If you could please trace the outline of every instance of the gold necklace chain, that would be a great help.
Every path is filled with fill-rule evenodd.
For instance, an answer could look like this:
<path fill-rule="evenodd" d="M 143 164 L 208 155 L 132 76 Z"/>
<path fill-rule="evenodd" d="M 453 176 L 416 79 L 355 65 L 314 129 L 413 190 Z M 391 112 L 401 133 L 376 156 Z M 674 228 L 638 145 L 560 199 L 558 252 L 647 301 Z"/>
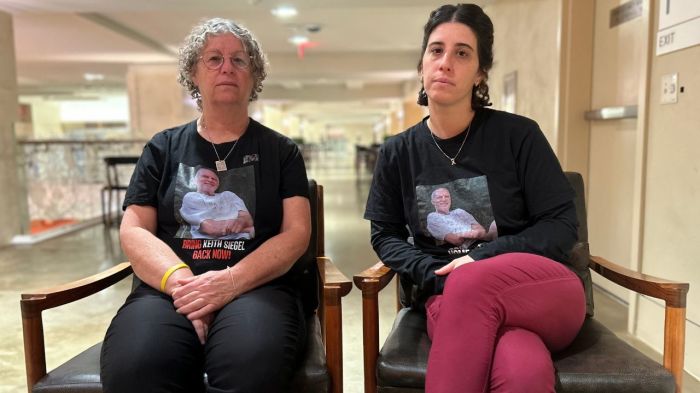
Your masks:
<path fill-rule="evenodd" d="M 469 135 L 472 122 L 474 121 L 471 121 L 467 129 L 466 134 L 457 152 L 454 157 L 451 157 L 445 153 L 438 143 L 433 133 L 430 129 L 430 127 L 428 127 L 431 136 L 436 146 L 443 155 L 451 161 L 452 166 L 456 165 L 456 159 L 459 155 Z"/>

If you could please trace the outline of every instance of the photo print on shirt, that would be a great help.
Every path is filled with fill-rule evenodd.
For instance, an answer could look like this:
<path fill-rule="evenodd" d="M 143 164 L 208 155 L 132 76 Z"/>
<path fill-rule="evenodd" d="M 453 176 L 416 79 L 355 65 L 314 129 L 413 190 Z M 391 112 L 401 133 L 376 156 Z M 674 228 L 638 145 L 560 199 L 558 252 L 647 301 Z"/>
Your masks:
<path fill-rule="evenodd" d="M 479 242 L 494 240 L 497 236 L 497 230 L 488 190 L 488 184 L 486 176 L 479 176 L 470 178 L 460 179 L 440 184 L 416 186 L 416 202 L 422 230 L 425 236 L 435 238 L 436 245 L 450 247 L 449 254 L 460 254 L 468 252 L 473 245 Z"/>
<path fill-rule="evenodd" d="M 175 213 L 175 218 L 181 225 L 175 236 L 176 238 L 191 239 L 244 240 L 255 238 L 254 224 L 256 195 L 254 172 L 253 166 L 248 166 L 230 169 L 226 171 L 218 172 L 213 168 L 202 166 L 193 167 L 180 163 L 177 172 L 174 201 Z"/>

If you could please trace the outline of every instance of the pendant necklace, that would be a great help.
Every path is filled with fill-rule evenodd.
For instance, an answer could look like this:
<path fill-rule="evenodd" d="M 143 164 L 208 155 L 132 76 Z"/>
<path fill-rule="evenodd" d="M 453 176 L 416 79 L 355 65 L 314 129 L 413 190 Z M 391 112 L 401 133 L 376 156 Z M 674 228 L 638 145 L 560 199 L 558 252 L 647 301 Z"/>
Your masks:
<path fill-rule="evenodd" d="M 456 161 L 455 161 L 461 152 L 462 149 L 469 135 L 472 122 L 474 121 L 471 121 L 467 129 L 466 134 L 457 152 L 454 157 L 451 157 L 445 153 L 438 143 L 433 133 L 428 126 L 429 132 L 436 146 L 443 155 L 450 160 L 452 166 L 456 165 Z"/>
<path fill-rule="evenodd" d="M 201 117 L 200 120 L 200 124 L 202 128 L 203 132 L 208 139 L 214 150 L 218 161 L 215 161 L 215 165 L 217 172 L 223 172 L 227 170 L 226 160 L 230 155 L 235 148 L 237 144 L 240 139 L 240 137 L 236 140 L 231 148 L 224 158 L 222 160 L 220 157 L 214 143 L 208 133 L 206 124 Z"/>

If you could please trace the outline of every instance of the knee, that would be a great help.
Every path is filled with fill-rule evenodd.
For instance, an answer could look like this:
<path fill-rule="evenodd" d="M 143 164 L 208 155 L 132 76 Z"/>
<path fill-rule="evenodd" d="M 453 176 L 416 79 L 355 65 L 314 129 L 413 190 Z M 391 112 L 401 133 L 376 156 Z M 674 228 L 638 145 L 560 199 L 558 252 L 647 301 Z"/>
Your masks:
<path fill-rule="evenodd" d="M 246 345 L 222 346 L 208 351 L 206 361 L 206 370 L 210 387 L 224 391 L 232 391 L 244 393 L 273 393 L 285 391 L 288 383 L 291 379 L 298 358 L 297 354 L 298 350 L 297 345 L 292 343 L 283 343 L 278 340 L 242 340 L 251 345 Z"/>
<path fill-rule="evenodd" d="M 544 359 L 538 356 L 528 356 L 528 358 L 510 359 L 514 361 L 508 362 L 503 362 L 498 365 L 493 364 L 493 367 L 498 367 L 500 371 L 497 376 L 492 376 L 491 387 L 491 392 L 528 393 L 535 392 L 554 393 L 554 369 L 552 365 L 551 359 Z"/>
<path fill-rule="evenodd" d="M 210 356 L 207 357 L 206 365 L 209 386 L 216 391 L 233 391 L 243 393 L 271 393 L 285 391 L 286 385 L 291 377 L 291 365 L 286 365 L 281 360 L 281 354 L 259 351 L 255 354 L 249 353 L 243 353 L 239 351 L 224 358 L 218 357 L 214 359 Z"/>
<path fill-rule="evenodd" d="M 128 350 L 112 347 L 105 343 L 101 356 L 100 374 L 105 392 L 187 392 L 196 391 L 203 387 L 203 370 L 201 358 L 197 353 L 182 354 L 184 356 L 174 356 L 174 351 L 156 348 L 142 349 L 146 346 L 137 346 Z"/>
<path fill-rule="evenodd" d="M 117 316 L 108 330 L 102 347 L 100 363 L 100 372 L 105 392 L 188 392 L 197 391 L 203 382 L 203 351 L 194 333 L 180 327 L 161 324 L 145 323 L 132 323 L 134 318 L 128 318 L 130 313 Z"/>
<path fill-rule="evenodd" d="M 508 329 L 499 338 L 493 360 L 491 372 L 491 392 L 527 393 L 532 392 L 554 392 L 555 373 L 550 354 L 538 336 L 531 332 L 520 329 Z"/>

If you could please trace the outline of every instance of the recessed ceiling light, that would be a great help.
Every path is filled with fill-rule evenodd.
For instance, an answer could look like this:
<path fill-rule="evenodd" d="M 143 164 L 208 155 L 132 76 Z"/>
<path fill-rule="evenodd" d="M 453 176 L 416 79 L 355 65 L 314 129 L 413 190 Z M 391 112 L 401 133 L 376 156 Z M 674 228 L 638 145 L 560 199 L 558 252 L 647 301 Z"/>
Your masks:
<path fill-rule="evenodd" d="M 295 45 L 298 45 L 303 44 L 309 42 L 309 41 L 308 37 L 301 35 L 295 35 L 289 38 L 289 42 Z"/>
<path fill-rule="evenodd" d="M 297 15 L 298 13 L 297 9 L 291 6 L 286 6 L 282 5 L 284 6 L 278 6 L 278 7 L 271 10 L 272 14 L 279 18 L 280 18 L 284 19 L 293 17 Z"/>

